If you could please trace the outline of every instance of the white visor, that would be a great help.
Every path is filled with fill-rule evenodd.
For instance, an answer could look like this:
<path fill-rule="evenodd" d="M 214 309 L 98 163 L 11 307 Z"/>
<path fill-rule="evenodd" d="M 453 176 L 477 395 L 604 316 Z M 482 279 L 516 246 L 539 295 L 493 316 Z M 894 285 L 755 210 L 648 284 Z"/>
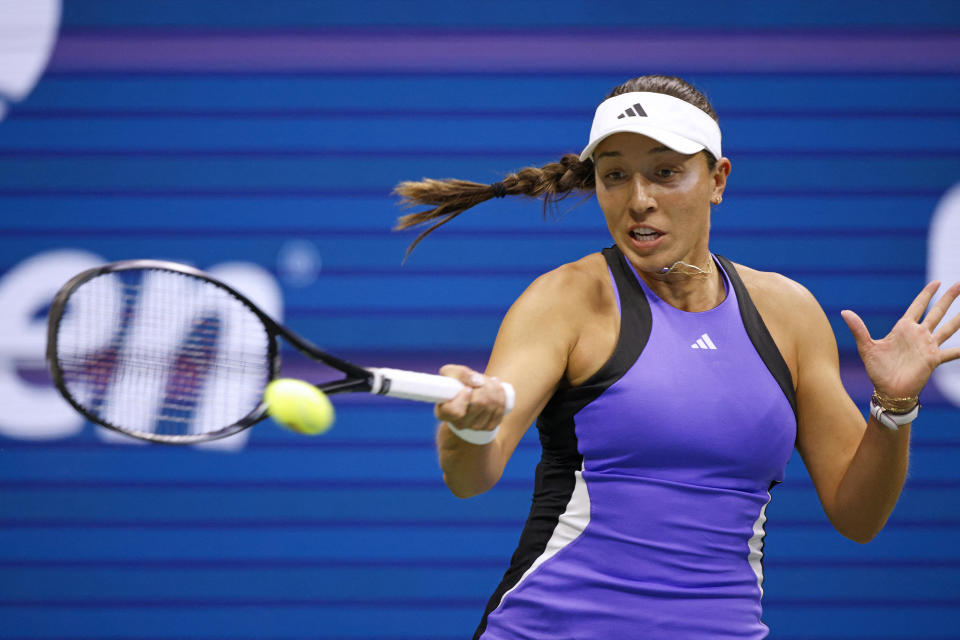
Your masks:
<path fill-rule="evenodd" d="M 591 129 L 589 142 L 580 155 L 581 162 L 591 157 L 597 145 L 612 134 L 627 132 L 645 135 L 682 154 L 693 154 L 705 149 L 709 150 L 717 159 L 721 158 L 721 133 L 717 122 L 703 110 L 683 100 L 665 94 L 649 92 L 631 92 L 609 98 L 598 106 Z"/>

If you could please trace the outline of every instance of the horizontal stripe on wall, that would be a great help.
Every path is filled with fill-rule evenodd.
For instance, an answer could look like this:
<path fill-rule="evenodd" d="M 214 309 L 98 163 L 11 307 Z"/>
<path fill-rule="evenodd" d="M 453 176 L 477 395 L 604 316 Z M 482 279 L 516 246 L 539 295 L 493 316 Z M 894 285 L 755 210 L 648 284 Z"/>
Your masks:
<path fill-rule="evenodd" d="M 493 73 L 461 76 L 452 73 L 442 76 L 386 73 L 358 77 L 343 74 L 323 75 L 258 74 L 254 76 L 211 74 L 87 74 L 47 73 L 28 99 L 12 105 L 10 119 L 50 112 L 111 110 L 128 113 L 194 111 L 205 113 L 273 111 L 286 112 L 329 110 L 375 112 L 382 116 L 399 112 L 430 114 L 445 111 L 462 114 L 495 112 L 520 116 L 534 113 L 580 118 L 585 136 L 594 108 L 612 88 L 634 75 L 655 70 L 645 66 L 627 74 L 502 75 Z M 811 75 L 745 75 L 716 73 L 691 75 L 685 78 L 706 92 L 724 125 L 728 116 L 746 117 L 757 113 L 789 113 L 810 118 L 861 114 L 954 113 L 960 103 L 960 87 L 955 74 Z M 386 105 L 370 101 L 373 95 L 386 96 Z"/>
<path fill-rule="evenodd" d="M 376 33 L 262 33 L 250 34 L 169 32 L 165 33 L 65 32 L 59 39 L 49 66 L 54 71 L 88 70 L 217 71 L 385 71 L 513 71 L 560 72 L 630 70 L 639 66 L 689 70 L 796 71 L 920 71 L 944 73 L 960 71 L 960 43 L 953 33 L 916 33 L 892 31 L 881 33 L 822 32 L 818 34 L 746 32 L 731 34 L 704 32 L 693 35 L 653 31 L 626 33 L 554 32 L 534 31 L 460 32 L 444 30 L 425 34 L 384 31 Z M 577 51 L 577 56 L 557 56 L 556 51 Z"/>
<path fill-rule="evenodd" d="M 196 571 L 242 571 L 256 568 L 269 569 L 319 569 L 340 567 L 350 569 L 399 568 L 415 569 L 426 568 L 448 569 L 457 567 L 469 569 L 504 569 L 504 559 L 484 558 L 459 558 L 455 560 L 430 558 L 416 559 L 402 559 L 282 558 L 237 558 L 188 560 L 167 558 L 149 559 L 150 560 L 96 559 L 77 560 L 23 559 L 0 560 L 0 568 L 21 570 L 30 568 L 50 570 L 61 569 L 90 569 L 101 568 L 115 571 L 174 570 L 189 572 Z M 843 568 L 866 569 L 889 571 L 896 569 L 923 571 L 938 568 L 951 571 L 960 567 L 960 559 L 886 559 L 879 567 L 876 559 L 853 559 L 841 560 L 825 558 L 772 559 L 768 557 L 764 560 L 765 567 L 780 575 L 787 569 Z"/>
<path fill-rule="evenodd" d="M 292 329 L 321 343 L 334 353 L 356 348 L 368 350 L 376 349 L 395 350 L 420 349 L 439 354 L 467 349 L 488 351 L 493 344 L 498 328 L 507 309 L 507 303 L 497 310 L 443 310 L 443 315 L 438 316 L 435 308 L 427 308 L 415 313 L 383 313 L 374 315 L 370 310 L 348 315 L 342 314 L 335 317 L 300 319 L 290 318 Z M 878 313 L 871 310 L 854 307 L 874 335 L 885 335 L 902 314 L 902 308 Z M 840 309 L 833 309 L 828 317 L 844 359 L 855 357 L 853 340 L 843 320 L 837 315 Z M 36 360 L 42 363 L 42 356 L 37 352 Z M 384 327 L 390 327 L 391 332 L 385 332 Z"/>
<path fill-rule="evenodd" d="M 363 28 L 372 25 L 387 25 L 392 28 L 423 25 L 475 27 L 481 25 L 508 30 L 531 24 L 564 27 L 580 30 L 585 26 L 644 28 L 659 26 L 688 31 L 693 27 L 724 30 L 752 26 L 768 28 L 785 27 L 792 28 L 840 27 L 857 30 L 878 26 L 941 29 L 949 26 L 960 27 L 960 18 L 950 5 L 936 0 L 917 0 L 904 12 L 901 4 L 860 0 L 848 0 L 841 5 L 817 0 L 798 5 L 787 3 L 766 3 L 732 4 L 719 12 L 710 10 L 716 6 L 699 0 L 681 6 L 665 5 L 656 11 L 637 11 L 635 2 L 616 0 L 606 3 L 608 11 L 597 11 L 588 5 L 574 2 L 554 2 L 546 12 L 540 2 L 516 2 L 508 5 L 490 4 L 457 6 L 452 12 L 448 3 L 434 0 L 398 4 L 389 0 L 375 0 L 339 5 L 334 9 L 327 3 L 307 3 L 297 0 L 274 0 L 270 12 L 264 12 L 259 0 L 232 0 L 229 6 L 210 5 L 200 12 L 192 0 L 169 0 L 157 6 L 133 7 L 122 0 L 86 0 L 81 3 L 64 3 L 63 23 L 67 28 L 88 27 L 146 27 L 155 29 L 188 28 L 261 28 L 265 26 L 297 28 L 335 25 L 342 29 Z"/>
<path fill-rule="evenodd" d="M 518 518 L 513 527 L 392 528 L 388 527 L 326 528 L 180 528 L 160 528 L 155 531 L 145 528 L 40 528 L 5 530 L 0 533 L 4 548 L 0 561 L 34 558 L 50 560 L 111 561 L 163 559 L 186 561 L 193 559 L 268 559 L 283 558 L 293 561 L 303 558 L 321 562 L 327 558 L 352 559 L 373 562 L 384 559 L 387 566 L 398 560 L 438 559 L 454 561 L 465 556 L 462 549 L 469 547 L 475 550 L 469 557 L 498 560 L 504 569 L 523 526 L 523 518 Z M 941 542 L 948 531 L 942 528 L 890 528 L 884 530 L 867 546 L 843 538 L 827 524 L 817 527 L 783 527 L 774 519 L 767 523 L 765 552 L 769 558 L 800 559 L 815 557 L 821 560 L 855 558 L 881 566 L 888 560 L 932 562 L 941 558 L 952 563 L 960 556 L 954 548 L 944 553 Z"/>
<path fill-rule="evenodd" d="M 439 476 L 435 452 L 428 450 L 405 450 L 402 456 L 385 449 L 349 450 L 341 449 L 329 451 L 317 448 L 298 453 L 287 450 L 255 449 L 244 451 L 242 456 L 206 456 L 189 448 L 174 449 L 138 446 L 132 444 L 122 450 L 43 451 L 19 450 L 15 456 L 8 456 L 0 475 L 2 481 L 42 481 L 74 479 L 78 481 L 116 481 L 120 479 L 161 482 L 169 476 L 169 468 L 182 468 L 177 479 L 196 482 L 237 480 L 254 475 L 270 476 L 276 469 L 283 469 L 285 479 L 291 481 L 336 482 L 362 480 L 436 482 Z M 957 481 L 956 469 L 952 459 L 938 451 L 916 449 L 912 456 L 911 476 L 918 481 Z M 539 455 L 536 451 L 518 450 L 504 473 L 504 479 L 530 482 Z M 797 456 L 787 466 L 788 477 L 805 477 Z M 433 431 L 429 405 L 421 423 Z"/>
<path fill-rule="evenodd" d="M 403 482 L 387 492 L 378 486 L 354 487 L 314 482 L 278 488 L 238 484 L 234 486 L 198 485 L 188 489 L 176 483 L 131 487 L 103 484 L 71 486 L 67 481 L 51 487 L 51 483 L 2 484 L 3 502 L 11 516 L 3 520 L 12 527 L 29 528 L 58 526 L 119 527 L 126 521 L 132 526 L 202 526 L 199 519 L 215 512 L 218 522 L 237 522 L 239 527 L 250 526 L 253 518 L 264 527 L 302 526 L 326 527 L 379 526 L 386 521 L 419 527 L 440 517 L 436 511 L 442 506 L 442 526 L 495 526 L 516 527 L 528 510 L 532 486 L 497 486 L 493 491 L 468 501 L 453 500 L 439 479 L 431 486 L 412 487 Z M 890 527 L 936 528 L 950 524 L 950 514 L 960 513 L 960 498 L 955 497 L 960 479 L 951 486 L 926 488 L 909 482 L 890 523 Z M 767 516 L 780 527 L 825 526 L 822 508 L 811 484 L 792 476 L 776 489 Z M 116 520 L 119 512 L 128 520 Z"/>
<path fill-rule="evenodd" d="M 322 160 L 325 154 L 341 163 L 358 160 L 407 159 L 421 163 L 420 158 L 493 158 L 503 162 L 502 172 L 533 162 L 558 161 L 564 153 L 579 152 L 586 142 L 590 117 L 565 117 L 551 113 L 480 118 L 465 114 L 406 116 L 389 113 L 373 115 L 307 116 L 276 118 L 248 115 L 232 117 L 99 117 L 19 118 L 16 112 L 0 128 L 0 142 L 5 156 L 12 155 L 29 161 L 39 157 L 105 159 L 116 156 L 151 159 L 256 158 L 262 162 L 304 157 Z M 789 162 L 799 154 L 827 161 L 832 157 L 863 156 L 859 159 L 883 161 L 883 156 L 869 155 L 901 151 L 921 161 L 927 155 L 955 159 L 960 139 L 958 114 L 886 116 L 865 117 L 855 114 L 825 118 L 798 114 L 724 116 L 725 155 L 741 163 L 778 154 L 781 162 Z"/>
<path fill-rule="evenodd" d="M 153 106 L 136 109 L 37 107 L 17 107 L 16 121 L 30 120 L 149 119 L 177 120 L 190 119 L 221 120 L 241 119 L 250 120 L 299 120 L 359 118 L 382 118 L 388 110 L 381 107 L 365 105 L 349 108 L 336 108 L 320 107 L 261 109 L 237 107 L 227 108 L 220 106 L 207 109 L 159 109 Z M 831 108 L 814 110 L 809 107 L 766 109 L 757 107 L 741 109 L 724 109 L 724 125 L 728 119 L 752 118 L 855 119 L 874 118 L 878 119 L 953 118 L 960 117 L 960 111 L 948 105 L 917 108 L 915 100 L 898 108 L 878 108 L 873 105 L 846 109 Z M 537 121 L 545 116 L 571 118 L 587 121 L 592 117 L 591 109 L 559 106 L 522 109 L 433 108 L 399 109 L 392 104 L 388 116 L 396 119 L 456 118 L 522 119 Z"/>
<path fill-rule="evenodd" d="M 209 597 L 187 607 L 187 601 L 172 599 L 165 604 L 137 606 L 135 601 L 128 601 L 129 606 L 84 606 L 68 602 L 38 602 L 30 607 L 10 604 L 2 609 L 6 633 L 30 637 L 34 640 L 69 637 L 114 639 L 118 630 L 172 629 L 181 631 L 177 639 L 228 638 L 243 640 L 287 640 L 290 636 L 277 634 L 280 618 L 283 622 L 281 628 L 296 631 L 323 629 L 350 631 L 351 635 L 338 638 L 383 638 L 379 633 L 386 627 L 393 633 L 386 637 L 410 639 L 431 638 L 444 629 L 473 629 L 482 611 L 484 599 L 472 599 L 468 602 L 425 599 L 421 601 L 373 600 L 354 606 L 342 606 L 335 600 L 329 601 L 318 611 L 320 601 L 307 598 L 288 598 L 281 602 L 257 601 L 225 603 Z"/>
<path fill-rule="evenodd" d="M 422 568 L 450 569 L 456 567 L 471 569 L 495 568 L 504 569 L 504 559 L 484 558 L 461 558 L 456 560 L 431 558 L 415 559 L 402 559 L 282 558 L 237 558 L 188 560 L 168 558 L 159 558 L 150 560 L 96 559 L 77 560 L 63 559 L 22 559 L 0 560 L 0 567 L 21 570 L 31 568 L 55 570 L 60 569 L 102 568 L 117 571 L 164 570 L 195 571 L 241 571 L 255 568 L 272 569 L 319 569 L 341 567 L 350 569 L 401 568 L 413 569 Z M 876 559 L 854 559 L 842 560 L 823 558 L 772 559 L 768 557 L 764 559 L 765 566 L 780 574 L 786 569 L 843 568 L 885 570 L 902 569 L 922 571 L 937 568 L 952 570 L 960 568 L 960 559 L 886 559 L 879 568 Z"/>
<path fill-rule="evenodd" d="M 409 599 L 414 605 L 423 599 L 434 598 L 447 602 L 487 598 L 504 566 L 475 568 L 461 566 L 404 568 L 391 566 L 347 567 L 307 566 L 188 569 L 187 580 L 178 566 L 142 568 L 137 571 L 107 566 L 63 568 L 33 567 L 25 569 L 7 568 L 5 581 L 0 586 L 0 600 L 31 606 L 43 601 L 55 607 L 88 599 L 98 606 L 137 606 L 130 602 L 131 594 L 136 594 L 136 601 L 148 603 L 140 606 L 174 606 L 166 594 L 176 592 L 178 599 L 207 601 L 213 588 L 221 593 L 215 600 L 232 607 L 235 601 L 269 601 L 289 598 L 289 604 L 276 603 L 278 608 L 300 601 L 308 593 L 321 609 L 327 602 L 350 598 L 351 606 L 363 606 L 373 600 Z M 883 579 L 890 569 L 881 565 L 869 568 L 845 567 L 838 579 L 823 579 L 825 567 L 796 569 L 785 576 L 768 567 L 765 573 L 774 575 L 780 595 L 769 600 L 774 604 L 796 601 L 802 607 L 830 599 L 857 607 L 887 601 Z M 904 602 L 931 598 L 926 591 L 932 582 L 942 583 L 946 589 L 957 589 L 960 571 L 921 567 L 901 568 L 900 596 Z M 810 598 L 805 582 L 818 579 L 823 582 L 819 598 Z M 955 599 L 941 596 L 932 598 L 931 607 L 941 606 Z M 83 572 L 89 568 L 96 568 L 99 578 L 93 584 Z M 263 568 L 273 572 L 274 580 L 262 581 L 257 577 Z M 946 575 L 933 575 L 939 569 Z"/>
<path fill-rule="evenodd" d="M 317 198 L 199 197 L 139 198 L 132 194 L 107 198 L 62 196 L 40 193 L 35 197 L 14 195 L 0 190 L 0 206 L 10 214 L 0 219 L 2 233 L 48 235 L 161 235 L 197 233 L 230 237 L 254 232 L 264 237 L 287 235 L 303 238 L 347 231 L 379 233 L 388 230 L 403 211 L 396 197 L 330 197 Z M 713 209 L 713 234 L 744 230 L 825 233 L 852 230 L 873 233 L 899 229 L 927 233 L 931 214 L 940 195 L 891 197 L 865 193 L 858 197 L 825 195 L 812 190 L 785 198 L 745 194 L 741 192 L 734 198 L 728 193 L 722 206 Z M 522 198 L 511 198 L 480 205 L 439 232 L 443 234 L 489 230 L 538 232 L 545 235 L 607 231 L 593 196 L 583 203 L 577 194 L 557 205 L 557 211 L 544 218 L 541 202 Z M 396 234 L 411 240 L 415 234 L 408 231 Z M 808 262 L 802 268 L 815 269 L 822 265 Z M 408 263 L 405 269 L 418 267 Z"/>
<path fill-rule="evenodd" d="M 766 238 L 729 232 L 716 238 L 712 244 L 713 251 L 755 267 L 780 271 L 807 266 L 812 255 L 829 256 L 833 268 L 840 271 L 848 267 L 860 272 L 873 268 L 885 273 L 902 268 L 915 269 L 922 264 L 927 238 L 911 232 L 845 235 L 827 233 L 792 236 L 787 233 L 772 233 Z M 416 249 L 406 264 L 423 269 L 454 267 L 461 270 L 473 267 L 478 270 L 476 278 L 482 278 L 484 269 L 492 263 L 508 263 L 511 269 L 532 269 L 543 272 L 613 244 L 605 232 L 551 235 L 547 233 L 477 234 L 440 230 Z M 276 266 L 279 252 L 290 237 L 232 237 L 230 243 L 209 243 L 210 236 L 195 236 L 185 233 L 178 237 L 116 236 L 88 237 L 78 242 L 65 237 L 45 236 L 33 239 L 29 246 L 15 236 L 2 244 L 9 267 L 38 252 L 63 247 L 81 247 L 111 260 L 134 258 L 153 258 L 196 263 L 195 255 L 203 261 L 198 266 L 205 267 L 229 260 L 246 260 Z M 377 278 L 368 279 L 367 287 L 391 280 L 381 272 L 395 269 L 395 278 L 407 280 L 400 262 L 412 237 L 384 232 L 356 238 L 364 248 L 362 254 L 342 236 L 305 236 L 315 242 L 323 263 L 334 269 L 358 270 L 372 268 Z M 410 299 L 424 307 L 423 299 L 417 299 L 417 288 L 438 289 L 444 281 L 410 275 Z M 324 279 L 321 271 L 314 289 L 298 295 L 320 294 L 324 287 L 347 282 L 347 276 Z M 358 296 L 329 299 L 331 308 L 349 301 L 349 307 L 363 306 Z M 519 278 L 513 285 L 499 283 L 498 287 L 523 287 L 529 282 Z M 885 307 L 895 301 L 885 299 L 874 302 L 872 306 Z M 470 307 L 483 308 L 487 303 L 478 299 Z M 296 297 L 297 291 L 291 290 L 288 295 Z"/>
<path fill-rule="evenodd" d="M 446 491 L 438 473 L 436 478 L 401 478 L 383 479 L 341 478 L 239 479 L 224 480 L 189 477 L 185 472 L 182 478 L 173 479 L 132 477 L 124 481 L 116 478 L 78 479 L 74 480 L 39 478 L 30 478 L 22 480 L 0 479 L 0 489 L 21 491 L 58 491 L 72 486 L 78 489 L 113 490 L 127 488 L 146 491 L 189 490 L 231 490 L 242 491 L 259 490 L 293 492 L 302 491 L 311 492 L 321 490 L 351 490 L 402 491 L 424 489 Z M 794 491 L 807 492 L 814 487 L 797 462 L 787 482 L 776 486 L 777 495 Z M 959 479 L 908 479 L 906 487 L 911 490 L 952 490 L 960 484 Z M 516 490 L 529 491 L 533 486 L 532 472 L 529 478 L 511 477 L 502 478 L 496 485 L 497 489 L 509 491 Z"/>
<path fill-rule="evenodd" d="M 101 157 L 92 162 L 83 158 L 0 158 L 0 190 L 20 195 L 43 193 L 90 193 L 104 195 L 115 193 L 165 193 L 169 195 L 197 193 L 284 195 L 333 195 L 340 191 L 388 196 L 397 182 L 424 177 L 453 177 L 490 183 L 517 165 L 508 158 L 484 157 L 422 158 L 413 163 L 378 157 L 348 161 L 338 158 L 273 158 L 269 163 L 255 158 L 193 158 L 188 161 L 169 158 L 123 158 Z M 777 194 L 787 198 L 797 192 L 813 191 L 822 196 L 841 194 L 938 196 L 955 183 L 960 172 L 960 157 L 898 157 L 894 154 L 882 154 L 870 159 L 839 156 L 830 158 L 786 156 L 774 163 L 750 156 L 737 159 L 737 178 L 729 184 L 728 194 Z M 529 163 L 548 162 L 557 158 L 530 158 Z"/>
<path fill-rule="evenodd" d="M 524 286 L 535 276 L 614 243 L 604 231 L 567 233 L 458 231 L 444 228 L 418 247 L 404 265 L 401 260 L 412 237 L 383 231 L 304 234 L 299 237 L 313 240 L 320 261 L 315 277 L 287 290 L 286 302 L 293 312 L 308 314 L 318 303 L 318 294 L 356 286 L 355 295 L 323 300 L 321 309 L 392 308 L 399 294 L 376 299 L 363 295 L 371 288 L 399 281 L 410 282 L 410 296 L 402 306 L 413 307 L 438 304 L 431 298 L 417 298 L 423 288 L 436 291 L 460 282 L 497 288 Z M 859 284 L 861 276 L 886 275 L 899 288 L 914 281 L 926 239 L 924 235 L 911 230 L 881 229 L 864 232 L 854 229 L 827 232 L 757 229 L 720 231 L 714 234 L 713 250 L 754 268 L 806 272 L 813 283 L 824 268 L 803 267 L 804 256 L 777 254 L 777 250 L 791 242 L 798 252 L 814 252 L 831 257 L 833 271 L 848 283 Z M 286 272 L 281 262 L 286 245 L 296 234 L 207 234 L 201 229 L 195 237 L 187 233 L 29 233 L 33 253 L 24 247 L 24 234 L 14 233 L 0 245 L 6 252 L 7 269 L 34 254 L 51 249 L 72 246 L 99 254 L 106 260 L 133 258 L 158 258 L 191 263 L 200 245 L 212 239 L 229 240 L 229 245 L 207 251 L 202 268 L 232 259 L 243 259 L 267 265 L 266 271 Z M 477 292 L 477 297 L 469 298 L 469 308 L 479 309 L 503 301 L 497 294 Z M 875 255 L 895 246 L 917 252 L 892 259 Z M 362 242 L 370 253 L 357 255 L 346 241 Z M 896 297 L 879 301 L 873 298 L 870 306 L 883 308 L 896 303 Z M 461 304 L 455 297 L 446 308 L 455 308 Z M 509 241 L 509 249 L 496 248 Z"/>
<path fill-rule="evenodd" d="M 386 529 L 397 532 L 408 532 L 412 535 L 421 530 L 443 529 L 451 533 L 465 529 L 517 530 L 522 519 L 493 520 L 488 518 L 469 520 L 436 519 L 426 520 L 369 520 L 317 519 L 280 520 L 263 518 L 200 520 L 177 519 L 172 521 L 148 518 L 142 520 L 40 519 L 22 520 L 0 519 L 0 525 L 12 531 L 61 530 L 80 531 L 108 531 L 121 530 L 133 533 L 139 531 L 151 533 L 172 532 L 188 535 L 196 531 L 226 531 L 257 530 L 269 533 L 292 530 L 331 531 L 348 531 L 351 535 L 361 530 L 375 530 Z M 960 519 L 942 520 L 907 520 L 903 518 L 886 523 L 884 530 L 891 531 L 901 529 L 926 531 L 951 530 L 960 528 Z M 781 519 L 776 522 L 777 531 L 834 529 L 829 522 L 822 517 L 812 520 Z"/>

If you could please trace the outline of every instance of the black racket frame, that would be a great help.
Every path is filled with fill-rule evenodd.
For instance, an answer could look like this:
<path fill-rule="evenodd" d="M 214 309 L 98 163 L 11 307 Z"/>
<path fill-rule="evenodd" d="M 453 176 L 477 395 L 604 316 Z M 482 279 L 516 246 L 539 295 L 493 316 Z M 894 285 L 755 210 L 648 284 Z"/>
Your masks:
<path fill-rule="evenodd" d="M 269 382 L 280 375 L 281 360 L 277 338 L 281 338 L 312 359 L 322 362 L 346 374 L 343 378 L 315 386 L 327 394 L 354 392 L 369 392 L 372 388 L 373 374 L 368 370 L 332 355 L 276 322 L 245 296 L 232 287 L 204 272 L 191 266 L 169 261 L 138 259 L 113 262 L 89 269 L 76 275 L 59 290 L 52 301 L 48 319 L 46 359 L 54 384 L 63 397 L 82 415 L 92 422 L 127 435 L 154 442 L 169 444 L 181 444 L 219 439 L 239 432 L 265 419 L 267 415 L 267 405 L 263 400 L 249 413 L 234 424 L 206 434 L 180 435 L 160 435 L 128 430 L 109 423 L 91 412 L 74 398 L 67 387 L 57 354 L 59 325 L 71 295 L 86 282 L 107 274 L 133 270 L 154 270 L 178 273 L 205 281 L 227 292 L 254 313 L 265 327 L 268 337 Z"/>

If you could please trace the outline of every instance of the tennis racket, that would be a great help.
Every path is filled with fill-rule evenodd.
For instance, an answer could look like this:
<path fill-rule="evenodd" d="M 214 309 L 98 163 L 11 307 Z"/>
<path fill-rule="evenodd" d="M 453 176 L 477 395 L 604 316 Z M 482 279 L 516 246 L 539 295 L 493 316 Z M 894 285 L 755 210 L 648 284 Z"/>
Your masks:
<path fill-rule="evenodd" d="M 364 392 L 433 403 L 451 400 L 464 386 L 454 378 L 388 368 L 365 368 L 333 356 L 277 323 L 238 291 L 197 269 L 168 261 L 132 260 L 111 263 L 82 272 L 65 284 L 52 301 L 48 324 L 47 361 L 57 390 L 87 419 L 124 434 L 149 441 L 173 444 L 188 444 L 225 437 L 252 426 L 268 415 L 263 391 L 280 371 L 279 336 L 304 354 L 345 374 L 342 378 L 315 385 L 326 394 Z M 513 407 L 514 389 L 504 382 L 508 412 Z"/>

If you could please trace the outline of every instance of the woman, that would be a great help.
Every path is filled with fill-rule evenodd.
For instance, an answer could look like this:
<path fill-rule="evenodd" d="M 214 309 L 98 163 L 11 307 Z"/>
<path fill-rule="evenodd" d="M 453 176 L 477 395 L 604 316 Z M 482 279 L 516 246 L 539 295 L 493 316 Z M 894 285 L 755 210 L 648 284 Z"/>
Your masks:
<path fill-rule="evenodd" d="M 587 148 L 543 169 L 525 169 L 491 186 L 459 181 L 404 182 L 397 189 L 410 203 L 435 205 L 436 209 L 402 219 L 405 226 L 439 218 L 435 228 L 474 204 L 498 195 L 544 195 L 549 202 L 575 191 L 595 192 L 615 245 L 539 277 L 514 303 L 501 325 L 485 376 L 457 364 L 441 369 L 469 387 L 453 400 L 436 406 L 440 461 L 448 487 L 460 498 L 485 492 L 495 484 L 528 425 L 536 418 L 543 448 L 530 515 L 511 565 L 489 602 L 475 639 L 540 638 L 763 638 L 769 632 L 761 620 L 763 523 L 770 488 L 780 481 L 794 445 L 802 456 L 829 519 L 840 533 L 859 542 L 868 542 L 881 530 L 901 492 L 907 467 L 910 424 L 919 410 L 917 397 L 936 365 L 960 357 L 960 349 L 939 349 L 960 326 L 960 314 L 937 328 L 960 289 L 956 283 L 923 315 L 939 284 L 926 285 L 887 337 L 875 341 L 853 311 L 842 311 L 875 389 L 868 422 L 841 384 L 836 343 L 823 311 L 808 290 L 781 275 L 757 271 L 710 254 L 710 208 L 721 201 L 732 164 L 722 155 L 720 130 L 711 106 L 697 90 L 678 78 L 645 75 L 616 88 L 597 109 Z M 517 406 L 506 416 L 500 379 L 514 383 Z"/>

